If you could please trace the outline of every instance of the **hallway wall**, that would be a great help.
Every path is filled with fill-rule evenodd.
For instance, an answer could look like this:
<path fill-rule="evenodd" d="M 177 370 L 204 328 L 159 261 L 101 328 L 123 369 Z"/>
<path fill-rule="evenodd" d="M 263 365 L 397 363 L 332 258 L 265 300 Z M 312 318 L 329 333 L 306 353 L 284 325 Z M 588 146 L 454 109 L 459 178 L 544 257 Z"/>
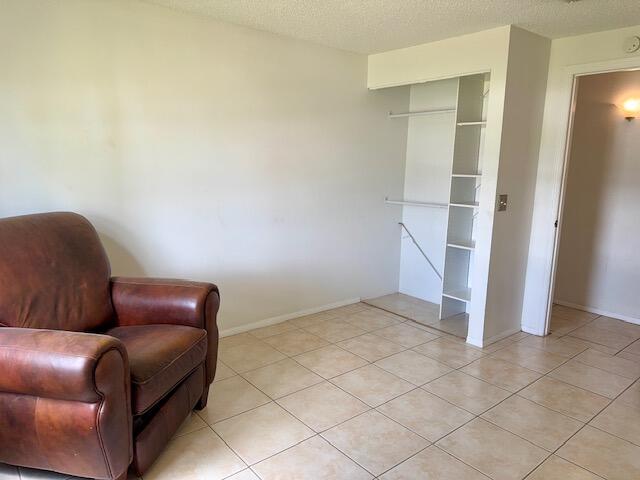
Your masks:
<path fill-rule="evenodd" d="M 585 76 L 579 80 L 573 137 L 569 163 L 556 281 L 555 301 L 562 304 L 585 307 L 593 311 L 640 323 L 640 296 L 637 291 L 640 284 L 640 251 L 637 246 L 640 234 L 640 119 L 627 122 L 618 106 L 629 97 L 640 98 L 640 71 Z"/>

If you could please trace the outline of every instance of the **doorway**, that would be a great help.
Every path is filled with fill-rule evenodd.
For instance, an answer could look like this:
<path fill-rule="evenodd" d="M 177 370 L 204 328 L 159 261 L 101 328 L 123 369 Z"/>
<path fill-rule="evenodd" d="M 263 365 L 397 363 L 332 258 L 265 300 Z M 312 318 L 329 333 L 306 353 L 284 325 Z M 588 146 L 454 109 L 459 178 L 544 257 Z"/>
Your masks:
<path fill-rule="evenodd" d="M 553 304 L 547 321 L 549 333 L 558 335 L 569 334 L 614 349 L 625 343 L 625 334 L 638 329 L 624 328 L 624 322 L 640 324 L 640 298 L 637 287 L 640 283 L 640 251 L 637 246 L 640 233 L 640 121 L 633 112 L 625 112 L 623 106 L 631 100 L 640 100 L 640 71 L 635 69 L 575 76 L 572 114 L 566 154 L 559 213 L 559 220 L 550 299 Z"/>

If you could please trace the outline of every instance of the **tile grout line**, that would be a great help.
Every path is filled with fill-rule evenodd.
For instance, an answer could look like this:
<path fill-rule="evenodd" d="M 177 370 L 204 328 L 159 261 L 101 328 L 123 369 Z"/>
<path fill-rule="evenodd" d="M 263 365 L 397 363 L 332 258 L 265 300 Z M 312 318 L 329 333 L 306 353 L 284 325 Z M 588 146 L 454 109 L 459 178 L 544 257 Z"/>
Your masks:
<path fill-rule="evenodd" d="M 563 457 L 562 457 L 556 453 L 580 432 L 586 427 L 589 426 L 592 428 L 597 428 L 590 425 L 590 422 L 603 412 L 607 408 L 617 399 L 637 382 L 636 380 L 622 391 L 614 398 L 610 400 L 608 404 L 606 405 L 595 414 L 592 417 L 588 422 L 584 422 L 582 426 L 562 443 L 559 447 L 554 450 L 551 455 L 554 455 L 579 467 L 597 476 L 603 478 L 583 465 L 578 465 Z M 619 437 L 608 432 L 604 432 L 614 437 L 632 444 L 634 443 L 629 442 Z M 599 429 L 597 430 L 604 431 Z"/>
<path fill-rule="evenodd" d="M 311 428 L 299 418 L 285 408 L 278 404 L 277 401 L 273 400 L 271 401 L 274 403 L 285 410 L 286 412 L 306 426 L 312 431 L 313 431 L 315 435 L 314 436 L 318 436 L 321 438 L 338 451 L 346 457 L 348 458 L 356 464 L 358 465 L 366 471 L 376 477 L 376 475 L 368 470 L 362 465 L 348 455 L 330 442 L 330 441 L 323 436 L 322 437 L 322 433 L 337 427 L 357 417 L 369 412 L 374 411 L 384 416 L 401 427 L 406 429 L 414 434 L 419 436 L 419 437 L 424 439 L 424 437 L 423 437 L 412 430 L 408 428 L 396 421 L 388 417 L 381 412 L 377 411 L 376 409 L 385 404 L 401 396 L 416 390 L 421 389 L 420 385 L 406 392 L 400 394 L 375 407 L 371 407 L 370 405 L 341 388 L 340 386 L 335 384 L 329 380 L 326 380 L 330 383 L 348 395 L 353 397 L 357 399 L 370 408 L 368 410 L 343 421 L 326 429 L 321 432 L 316 433 L 316 431 Z M 302 442 L 299 442 L 299 443 L 281 451 L 274 454 L 271 456 L 274 456 L 287 450 L 290 448 L 292 448 Z M 359 357 L 362 358 L 366 361 L 368 365 L 364 365 L 366 366 L 370 365 L 374 365 L 375 362 L 371 362 L 368 360 L 363 358 L 363 357 Z M 394 468 L 399 465 L 403 462 L 407 460 L 408 459 L 405 459 L 400 462 L 399 463 L 394 465 L 389 469 Z M 343 349 L 343 350 L 348 351 L 336 343 L 331 342 L 331 344 Z M 398 377 L 391 372 L 387 372 L 388 373 L 394 376 L 395 376 L 401 380 L 406 382 L 407 381 Z M 426 448 L 429 446 L 434 445 L 427 439 L 425 439 L 429 444 Z M 258 388 L 256 387 L 259 390 L 270 398 L 272 398 L 264 392 Z M 402 352 L 404 351 L 410 350 L 409 348 L 405 348 Z M 335 376 L 331 378 L 335 378 L 338 376 L 345 375 L 343 374 Z M 255 465 L 254 463 L 253 465 L 249 466 L 253 472 L 253 470 L 252 466 Z M 215 431 L 211 425 L 210 427 L 214 432 L 215 434 Z M 364 368 L 364 366 L 363 367 L 359 367 L 353 370 L 357 370 L 359 368 Z M 256 464 L 259 463 L 262 461 L 266 460 L 266 458 L 259 462 L 256 462 Z M 360 356 L 352 352 L 348 352 L 358 356 Z M 302 441 L 308 440 L 309 438 L 313 438 L 313 436 L 304 440 Z M 294 361 L 296 360 L 291 357 L 287 356 L 288 358 L 292 358 Z M 378 360 L 381 360 L 388 357 L 384 357 L 380 359 Z M 235 452 L 235 450 L 234 450 L 229 446 L 230 449 Z M 253 410 L 260 407 L 259 405 L 259 407 L 255 407 Z M 299 391 L 306 389 L 305 388 L 302 389 L 297 391 Z M 386 471 L 380 474 L 381 475 L 386 472 Z M 366 334 L 367 333 L 360 335 L 361 336 Z M 437 339 L 432 339 L 431 341 L 435 340 Z M 472 419 L 468 421 L 472 421 L 474 419 Z M 391 356 L 396 354 L 391 354 L 393 355 L 388 355 Z M 425 385 L 428 383 L 430 382 L 426 382 Z M 295 391 L 291 394 L 296 393 Z M 425 449 L 421 449 L 420 451 L 424 450 Z M 385 327 L 380 327 L 383 328 L 387 328 Z M 387 371 L 383 369 L 382 368 L 385 372 Z M 267 458 L 271 458 L 272 457 L 267 457 Z M 429 343 L 429 340 L 428 342 L 424 343 Z M 401 353 L 401 352 L 397 352 L 397 353 Z M 412 382 L 408 382 L 406 383 L 410 383 Z M 308 387 L 306 388 L 310 388 L 312 387 Z M 420 452 L 416 452 L 416 454 L 418 453 Z M 445 373 L 443 376 L 446 375 Z M 242 457 L 238 457 L 241 458 L 242 460 Z M 381 329 L 376 329 L 379 330 Z M 415 352 L 418 353 L 420 352 Z M 344 372 L 347 373 L 349 372 Z M 242 414 L 237 414 L 240 415 Z"/>
<path fill-rule="evenodd" d="M 314 433 L 314 434 L 293 445 L 271 455 L 251 465 L 247 465 L 250 470 L 259 476 L 253 469 L 253 465 L 254 466 L 261 462 L 273 457 L 290 449 L 311 438 L 317 436 L 325 441 L 343 455 L 354 463 L 362 468 L 367 472 L 375 476 L 372 472 L 370 472 L 365 468 L 349 456 L 344 452 L 338 448 L 321 435 L 322 432 L 317 432 L 296 416 L 291 412 L 279 404 L 268 395 L 257 387 L 256 388 L 272 400 L 271 401 L 247 411 L 236 415 L 238 416 L 261 407 L 270 403 L 273 403 L 283 410 L 288 414 L 294 418 L 307 428 Z M 335 427 L 365 413 L 371 412 L 374 408 L 358 399 L 360 401 L 364 404 L 370 409 L 364 412 L 348 419 L 323 431 L 323 432 Z M 242 461 L 246 464 L 242 458 L 231 446 L 224 442 Z M 217 434 L 213 428 L 210 424 L 209 426 L 214 433 L 224 441 L 224 439 Z M 344 394 L 345 393 L 355 398 L 358 398 L 354 396 L 343 390 Z M 328 382 L 335 386 L 341 390 L 339 387 L 331 382 Z M 292 358 L 287 355 L 287 358 L 291 358 L 295 361 L 296 360 Z M 364 360 L 371 364 L 368 360 Z M 334 342 L 330 344 L 335 345 Z M 298 391 L 306 389 L 304 388 Z M 361 366 L 357 368 L 362 368 Z M 306 388 L 311 388 L 310 386 Z M 297 393 L 296 391 L 292 393 Z M 232 416 L 228 418 L 233 418 Z"/>
<path fill-rule="evenodd" d="M 378 410 L 377 409 L 401 396 L 405 395 L 416 390 L 421 389 L 422 391 L 426 391 L 422 388 L 429 383 L 438 379 L 454 371 L 459 371 L 467 366 L 472 363 L 480 359 L 473 360 L 466 364 L 456 368 L 453 368 L 445 364 L 447 367 L 452 368 L 452 370 L 436 378 L 430 380 L 424 384 L 416 386 L 417 385 L 413 384 L 414 388 L 408 391 L 398 395 L 390 399 L 375 407 L 371 407 L 371 406 L 365 403 L 369 409 L 365 412 L 363 412 L 339 423 L 320 432 L 316 432 L 312 428 L 311 431 L 314 431 L 314 435 L 302 441 L 307 440 L 314 437 L 314 436 L 318 436 L 326 441 L 335 448 L 338 448 L 326 439 L 321 434 L 325 432 L 342 424 L 359 416 L 369 412 L 374 411 L 382 415 L 386 418 L 392 421 L 400 426 L 404 428 L 428 442 L 430 443 L 428 446 L 415 453 L 406 459 L 399 463 L 379 475 L 382 475 L 392 469 L 399 465 L 410 458 L 418 454 L 431 446 L 435 446 L 436 448 L 440 448 L 435 444 L 443 438 L 451 434 L 460 428 L 474 420 L 478 418 L 481 418 L 486 421 L 494 425 L 491 421 L 483 418 L 480 416 L 488 411 L 496 407 L 505 401 L 521 392 L 521 391 L 539 380 L 544 377 L 549 376 L 550 373 L 564 365 L 575 358 L 579 354 L 587 350 L 589 348 L 585 348 L 585 350 L 567 358 L 564 362 L 553 369 L 546 373 L 537 372 L 530 369 L 521 365 L 518 365 L 519 367 L 524 368 L 542 376 L 524 386 L 514 392 L 508 391 L 510 395 L 496 404 L 490 407 L 479 414 L 476 414 L 472 412 L 468 412 L 466 409 L 462 408 L 461 410 L 466 411 L 472 415 L 473 415 L 473 418 L 458 427 L 442 437 L 437 440 L 433 442 L 414 431 L 410 428 L 403 425 Z M 321 378 L 323 378 L 323 381 L 327 381 L 341 390 L 348 395 L 353 397 L 352 394 L 344 390 L 339 386 L 330 381 L 335 378 L 350 372 L 369 365 L 374 365 L 379 368 L 381 367 L 375 364 L 375 362 L 379 361 L 394 355 L 411 350 L 424 356 L 440 363 L 439 361 L 421 353 L 422 352 L 416 352 L 412 349 L 417 346 L 411 347 L 407 347 L 387 339 L 382 336 L 379 337 L 384 340 L 388 341 L 403 347 L 403 350 L 381 358 L 374 361 L 373 362 L 366 359 L 357 354 L 355 354 L 366 361 L 368 364 L 361 367 L 357 367 L 353 369 L 336 376 L 329 378 L 325 378 L 320 375 Z M 480 358 L 486 358 L 494 354 L 503 349 L 508 348 L 521 341 L 529 337 L 525 337 L 520 339 L 514 340 L 497 349 L 482 355 Z M 588 423 L 583 423 L 582 427 L 577 431 L 570 437 L 559 447 L 548 455 L 545 459 L 526 475 L 527 477 L 534 471 L 538 468 L 540 464 L 544 463 L 549 456 L 553 455 L 568 441 L 580 431 L 588 424 Z M 374 332 L 378 331 L 393 325 L 389 325 L 387 326 L 378 328 L 350 338 L 356 338 L 363 335 L 372 334 L 378 336 Z M 329 342 L 329 344 L 318 348 L 323 348 L 330 345 L 334 345 L 352 354 L 355 352 L 351 352 L 343 347 L 337 344 L 337 342 L 330 341 L 324 338 L 322 339 Z M 523 440 L 539 448 L 539 447 L 528 440 L 508 430 L 504 430 L 510 433 L 517 436 Z M 592 418 L 589 422 L 592 420 L 611 404 L 613 400 L 609 400 L 611 401 L 595 415 Z M 470 376 L 478 380 L 493 386 L 495 387 L 497 386 L 491 383 L 480 378 L 475 377 L 471 374 Z M 439 396 L 427 391 L 427 393 L 434 395 L 444 401 L 458 408 L 461 408 L 456 405 L 449 402 L 447 400 L 440 397 Z M 283 398 L 308 388 L 312 388 L 314 386 L 309 386 L 296 391 L 279 398 Z M 435 340 L 438 338 L 442 338 L 445 340 L 450 340 L 445 337 L 437 337 L 421 344 L 417 345 L 418 346 L 423 345 L 430 342 Z M 392 372 L 389 372 L 383 368 L 382 370 L 392 375 L 401 380 L 406 382 L 406 380 L 396 375 Z M 555 412 L 555 410 L 550 409 L 541 404 L 540 406 L 554 412 L 565 416 L 569 418 L 572 418 L 560 412 Z M 307 425 L 290 412 L 288 410 L 284 409 L 288 414 L 292 416 L 305 425 Z M 281 351 L 287 358 L 291 358 L 299 364 L 296 359 L 289 355 Z M 282 408 L 284 408 L 276 402 L 279 399 L 272 399 L 270 403 L 274 403 Z M 349 458 L 357 464 L 360 465 L 356 462 L 343 452 L 339 449 L 337 449 L 339 452 Z M 622 395 L 622 393 L 635 384 L 636 380 L 630 385 L 622 392 L 618 396 Z M 581 389 L 591 393 L 595 393 L 588 390 L 572 385 L 573 387 Z M 557 337 L 559 341 L 563 337 L 569 335 L 567 334 Z M 600 317 L 597 317 L 590 321 L 585 324 L 587 325 L 595 320 Z M 562 383 L 566 383 L 561 380 L 550 377 L 551 378 Z M 285 451 L 289 449 L 287 448 L 275 454 L 276 455 Z M 617 352 L 618 353 L 629 346 L 627 345 Z M 399 322 L 396 326 L 402 324 L 406 322 Z M 588 365 L 589 367 L 594 368 L 599 368 L 594 366 Z M 577 337 L 571 337 L 580 340 L 584 340 Z M 348 340 L 347 338 L 343 340 L 339 340 L 338 342 Z M 542 448 L 543 451 L 548 452 L 548 450 Z M 538 349 L 544 352 L 547 351 L 543 349 Z M 308 352 L 304 352 L 297 355 L 301 355 Z M 497 425 L 496 427 L 501 429 L 503 428 Z M 468 375 L 470 375 L 465 372 L 460 372 Z M 629 443 L 634 443 L 621 439 Z M 311 370 L 307 369 L 313 373 L 316 373 Z M 517 396 L 520 398 L 524 398 L 519 395 Z M 207 423 L 212 430 L 214 429 Z M 300 330 L 304 330 L 304 328 L 299 328 Z M 316 335 L 310 332 L 306 332 L 314 335 Z M 482 352 L 482 349 L 477 349 L 481 352 Z M 251 409 L 246 411 L 248 412 L 254 409 Z M 615 438 L 621 438 L 614 435 Z M 447 454 L 451 455 L 450 453 L 445 451 Z M 307 368 L 300 364 L 300 365 L 306 369 Z M 472 468 L 477 471 L 474 467 L 470 466 Z M 630 345 L 636 341 L 632 341 Z M 302 442 L 300 442 L 293 446 L 295 446 Z M 239 374 L 243 379 L 242 374 Z M 582 328 L 580 326 L 575 328 Z M 234 372 L 236 370 L 230 369 Z M 268 394 L 267 397 L 271 398 Z M 608 356 L 614 356 L 613 354 Z M 262 366 L 257 368 L 263 368 Z M 426 331 L 430 334 L 431 332 Z M 411 328 L 416 328 L 415 326 Z M 536 348 L 535 346 L 531 348 Z M 596 428 L 595 426 L 591 428 Z M 605 371 L 600 369 L 598 370 Z M 260 389 L 258 389 L 263 393 Z M 532 402 L 538 404 L 536 402 Z M 262 406 L 267 404 L 263 404 Z M 256 407 L 254 408 L 260 408 Z M 234 418 L 233 417 L 228 418 Z M 378 307 L 373 307 L 376 308 Z M 332 319 L 327 319 L 330 320 Z M 285 333 L 287 332 L 282 332 Z M 518 334 L 513 334 L 516 335 Z M 323 337 L 318 337 L 321 338 Z M 262 339 L 257 339 L 260 340 Z M 312 351 L 314 350 L 309 350 Z M 547 352 L 550 353 L 552 352 Z M 603 353 L 605 352 L 600 352 Z M 588 364 L 583 364 L 586 365 Z M 269 365 L 264 365 L 267 366 Z M 243 372 L 246 373 L 248 372 Z M 412 382 L 407 382 L 410 383 Z M 314 384 L 317 385 L 319 384 Z M 496 387 L 499 388 L 501 387 Z M 269 458 L 271 457 L 266 457 Z M 371 473 L 373 472 L 368 472 Z"/>
<path fill-rule="evenodd" d="M 536 372 L 525 367 L 521 367 L 539 374 L 541 374 L 541 376 L 535 380 L 529 383 L 518 390 L 514 392 L 510 392 L 511 394 L 506 398 L 502 400 L 467 422 L 459 427 L 450 432 L 438 440 L 432 443 L 433 445 L 437 447 L 436 443 L 446 436 L 450 435 L 460 428 L 464 427 L 465 425 L 478 418 L 479 418 L 490 423 L 498 428 L 502 429 L 520 438 L 530 444 L 546 452 L 550 451 L 535 444 L 529 440 L 507 429 L 504 429 L 500 426 L 495 424 L 489 420 L 482 417 L 486 412 L 496 407 L 516 395 L 521 398 L 527 399 L 517 394 L 532 384 L 544 377 L 549 376 L 550 373 L 564 365 L 585 351 L 590 348 L 586 348 L 586 349 L 568 358 L 561 364 L 544 374 L 539 373 L 541 372 Z M 579 422 L 583 424 L 578 430 L 564 441 L 558 448 L 551 452 L 538 464 L 528 473 L 526 474 L 525 478 L 530 476 L 538 467 L 544 463 L 547 459 L 556 454 L 557 451 L 587 425 L 590 425 L 590 422 L 597 417 L 600 413 L 611 405 L 611 403 L 621 395 L 629 388 L 635 384 L 637 379 L 631 384 L 613 400 L 609 400 L 611 401 L 597 413 L 587 422 Z M 543 405 L 537 404 L 536 402 L 532 402 L 542 407 L 571 419 L 576 420 L 568 416 L 554 410 L 548 408 Z M 485 380 L 474 376 L 470 374 L 467 374 L 473 377 L 490 384 L 491 386 L 497 386 L 486 381 Z M 512 345 L 508 345 L 495 351 L 490 353 L 489 356 L 505 348 L 507 348 Z M 629 442 L 626 440 L 609 433 L 610 432 L 604 432 L 629 443 L 633 444 L 633 442 Z M 454 370 L 459 371 L 467 365 L 465 365 Z M 588 324 L 601 317 L 597 317 L 590 322 L 586 322 Z M 522 340 L 517 340 L 512 343 L 517 343 L 525 339 L 520 339 Z M 562 380 L 557 379 L 554 377 L 550 377 L 563 383 Z M 596 393 L 585 389 L 581 389 L 591 393 Z M 593 366 L 587 365 L 593 368 L 598 368 Z M 473 363 L 478 360 L 475 360 L 469 363 Z M 585 470 L 590 471 L 586 467 Z M 598 428 L 593 426 L 592 426 L 592 428 Z M 585 467 L 580 466 L 581 469 Z M 480 357 L 485 359 L 486 357 Z M 466 374 L 466 372 L 460 372 Z M 564 457 L 563 460 L 567 460 Z M 576 328 L 581 328 L 580 326 Z M 598 370 L 605 371 L 600 369 Z M 579 388 L 573 385 L 570 385 Z M 461 461 L 461 459 L 457 459 Z M 561 338 L 563 337 L 558 337 Z M 626 348 L 628 347 L 623 347 Z M 426 382 L 429 383 L 431 382 Z M 446 452 L 449 453 L 451 452 Z"/>

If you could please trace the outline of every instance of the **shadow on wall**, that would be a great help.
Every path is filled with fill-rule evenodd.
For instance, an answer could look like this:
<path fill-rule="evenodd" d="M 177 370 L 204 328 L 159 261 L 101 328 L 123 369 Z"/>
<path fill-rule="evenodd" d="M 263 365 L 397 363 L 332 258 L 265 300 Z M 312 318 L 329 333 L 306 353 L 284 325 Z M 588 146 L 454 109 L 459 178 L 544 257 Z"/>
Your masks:
<path fill-rule="evenodd" d="M 615 144 L 615 130 L 620 120 L 618 113 L 606 96 L 609 91 L 597 85 L 606 77 L 593 75 L 579 79 L 579 83 L 572 143 L 568 166 L 564 213 L 558 263 L 558 274 L 560 281 L 557 295 L 559 300 L 581 305 L 597 288 L 596 281 L 599 261 L 603 252 L 599 252 L 604 241 L 602 237 L 606 230 L 606 204 L 608 183 L 611 166 L 609 160 Z M 569 284 L 573 285 L 571 289 L 564 288 Z"/>
<path fill-rule="evenodd" d="M 146 276 L 146 271 L 142 265 L 131 252 L 127 247 L 114 238 L 113 232 L 119 232 L 117 238 L 133 238 L 133 235 L 128 232 L 124 232 L 124 225 L 117 224 L 103 217 L 98 217 L 92 216 L 90 220 L 96 229 L 109 258 L 111 266 L 112 275 L 117 276 Z"/>

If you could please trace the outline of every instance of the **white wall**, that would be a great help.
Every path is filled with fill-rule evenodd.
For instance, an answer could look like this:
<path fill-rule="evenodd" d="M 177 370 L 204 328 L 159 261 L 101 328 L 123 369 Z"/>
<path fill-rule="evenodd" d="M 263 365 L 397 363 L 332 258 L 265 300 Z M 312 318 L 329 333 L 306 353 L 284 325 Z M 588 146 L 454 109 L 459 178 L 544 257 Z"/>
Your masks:
<path fill-rule="evenodd" d="M 91 218 L 105 241 L 115 274 L 183 277 L 218 282 L 222 293 L 221 328 L 226 331 L 256 321 L 358 297 L 369 297 L 397 291 L 399 260 L 398 210 L 384 205 L 383 196 L 399 196 L 402 191 L 406 127 L 388 120 L 386 112 L 408 108 L 407 89 L 375 92 L 366 91 L 367 58 L 132 1 L 54 0 L 4 0 L 0 24 L 0 216 L 55 210 L 75 210 Z"/>
<path fill-rule="evenodd" d="M 572 75 L 576 72 L 621 68 L 625 66 L 640 65 L 640 51 L 632 54 L 625 54 L 623 48 L 624 39 L 632 35 L 640 35 L 640 26 L 553 40 L 551 50 L 537 176 L 532 228 L 528 258 L 522 325 L 525 331 L 544 335 L 555 239 L 555 229 L 553 225 L 558 213 L 558 201 L 562 175 L 566 133 L 570 107 Z"/>
<path fill-rule="evenodd" d="M 572 143 L 569 161 L 556 279 L 555 298 L 559 303 L 577 305 L 625 319 L 633 319 L 640 324 L 640 297 L 637 292 L 640 281 L 640 256 L 638 252 L 638 239 L 640 235 L 640 161 L 640 120 L 626 121 L 618 107 L 627 97 L 640 98 L 640 71 L 583 76 L 579 80 Z"/>

